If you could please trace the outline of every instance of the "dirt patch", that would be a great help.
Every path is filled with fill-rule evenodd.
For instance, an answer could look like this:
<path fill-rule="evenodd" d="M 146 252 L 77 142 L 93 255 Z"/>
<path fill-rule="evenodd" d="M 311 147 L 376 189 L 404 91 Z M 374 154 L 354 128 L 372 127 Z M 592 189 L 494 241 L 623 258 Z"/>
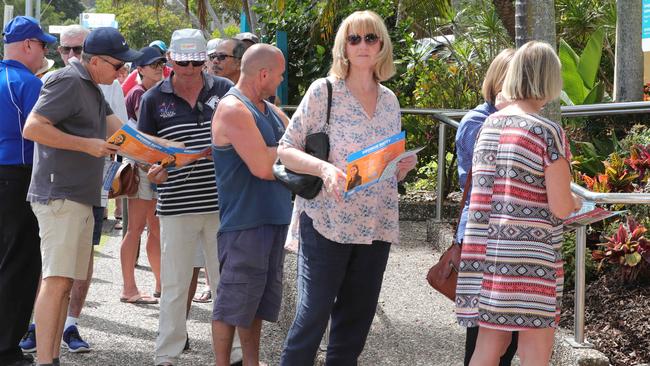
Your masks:
<path fill-rule="evenodd" d="M 587 287 L 585 322 L 586 326 L 585 333 L 588 341 L 594 344 L 595 348 L 607 355 L 612 365 L 617 366 L 625 366 L 650 363 L 650 288 L 648 284 L 643 285 L 623 286 L 614 273 L 604 273 Z M 566 329 L 573 329 L 574 291 L 566 291 L 563 300 L 561 326 Z"/>

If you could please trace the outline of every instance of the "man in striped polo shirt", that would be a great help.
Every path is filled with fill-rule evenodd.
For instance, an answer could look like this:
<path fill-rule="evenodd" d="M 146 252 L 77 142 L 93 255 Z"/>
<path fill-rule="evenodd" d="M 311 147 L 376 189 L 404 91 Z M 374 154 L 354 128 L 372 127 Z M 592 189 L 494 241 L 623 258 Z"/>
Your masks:
<path fill-rule="evenodd" d="M 155 352 L 155 365 L 171 365 L 176 364 L 186 342 L 186 301 L 193 270 L 193 262 L 197 245 L 202 245 L 213 294 L 219 281 L 216 235 L 219 228 L 218 201 L 214 167 L 210 160 L 203 158 L 187 166 L 163 172 L 160 165 L 154 165 L 150 171 L 153 182 L 158 183 L 158 194 L 157 213 L 160 218 L 161 234 L 161 292 L 159 330 Z M 203 149 L 211 145 L 211 117 L 217 103 L 233 84 L 227 79 L 209 75 L 202 71 L 206 58 L 206 41 L 201 32 L 195 29 L 181 29 L 173 33 L 168 55 L 173 71 L 170 77 L 148 90 L 142 98 L 138 128 L 142 132 L 165 139 L 184 143 L 186 148 Z M 162 179 L 156 179 L 154 173 L 161 173 Z"/>

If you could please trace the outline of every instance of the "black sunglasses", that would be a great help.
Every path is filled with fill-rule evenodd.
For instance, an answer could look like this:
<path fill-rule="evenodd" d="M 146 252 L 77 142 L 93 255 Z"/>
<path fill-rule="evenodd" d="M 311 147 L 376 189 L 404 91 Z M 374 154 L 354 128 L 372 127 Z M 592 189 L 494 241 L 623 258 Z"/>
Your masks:
<path fill-rule="evenodd" d="M 360 44 L 363 39 L 367 45 L 373 45 L 379 41 L 379 36 L 373 33 L 369 33 L 362 36 L 358 34 L 354 34 L 347 36 L 347 42 L 351 45 L 356 45 Z"/>
<path fill-rule="evenodd" d="M 235 58 L 233 59 L 238 59 L 238 58 L 232 55 L 222 54 L 224 53 L 221 53 L 217 54 L 213 54 L 209 55 L 209 59 L 212 60 L 216 59 L 219 61 L 223 61 L 228 57 Z"/>
<path fill-rule="evenodd" d="M 204 65 L 205 63 L 205 61 L 174 61 L 178 66 L 182 67 L 186 67 L 190 65 L 190 63 L 195 67 L 200 67 Z"/>
<path fill-rule="evenodd" d="M 81 53 L 83 50 L 83 46 L 76 46 L 72 47 L 68 46 L 60 46 L 59 49 L 62 53 L 67 54 L 72 50 L 74 53 L 75 54 L 81 54 Z"/>
<path fill-rule="evenodd" d="M 144 66 L 148 66 L 154 69 L 161 68 L 162 66 L 163 68 L 166 63 L 166 61 L 160 60 L 158 61 Z"/>
<path fill-rule="evenodd" d="M 111 65 L 114 69 L 116 71 L 120 70 L 125 64 L 124 62 L 121 62 L 117 64 L 114 64 L 108 60 L 101 56 L 97 56 L 105 62 Z"/>
<path fill-rule="evenodd" d="M 28 41 L 35 42 L 39 43 L 43 49 L 44 50 L 48 49 L 47 48 L 47 43 L 43 41 L 36 39 L 28 39 Z"/>

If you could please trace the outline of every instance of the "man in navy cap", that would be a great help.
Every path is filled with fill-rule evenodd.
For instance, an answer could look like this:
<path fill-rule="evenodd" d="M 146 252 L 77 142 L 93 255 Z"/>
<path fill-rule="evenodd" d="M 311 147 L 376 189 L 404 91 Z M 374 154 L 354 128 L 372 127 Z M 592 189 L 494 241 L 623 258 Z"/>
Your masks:
<path fill-rule="evenodd" d="M 38 234 L 38 223 L 26 198 L 32 170 L 33 142 L 23 139 L 22 132 L 27 117 L 36 102 L 42 84 L 34 74 L 40 67 L 47 50 L 47 44 L 55 42 L 56 38 L 43 32 L 37 20 L 30 17 L 20 16 L 11 20 L 6 26 L 3 33 L 4 49 L 4 58 L 0 63 L 0 111 L 4 121 L 0 125 L 0 215 L 0 295 L 0 365 L 32 365 L 32 360 L 24 357 L 18 345 L 22 334 L 28 326 L 41 268 L 40 241 Z"/>
<path fill-rule="evenodd" d="M 86 280 L 94 220 L 91 207 L 100 206 L 104 157 L 117 151 L 118 146 L 107 143 L 105 139 L 123 125 L 105 100 L 97 84 L 112 84 L 124 62 L 137 60 L 142 54 L 129 48 L 123 36 L 115 29 L 108 27 L 96 28 L 89 34 L 84 43 L 80 61 L 72 59 L 69 66 L 54 73 L 43 87 L 37 102 L 27 119 L 23 134 L 26 138 L 35 141 L 34 168 L 27 198 L 31 203 L 40 227 L 42 262 L 42 281 L 35 308 L 37 351 L 39 365 L 53 365 L 58 363 L 62 333 L 73 279 Z"/>

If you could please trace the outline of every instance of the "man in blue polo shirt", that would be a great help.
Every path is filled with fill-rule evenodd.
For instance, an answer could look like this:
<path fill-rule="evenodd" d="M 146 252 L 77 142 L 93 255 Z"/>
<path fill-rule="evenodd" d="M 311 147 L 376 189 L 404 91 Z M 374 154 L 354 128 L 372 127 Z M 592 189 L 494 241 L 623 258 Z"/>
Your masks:
<path fill-rule="evenodd" d="M 0 123 L 0 213 L 0 295 L 0 365 L 31 365 L 32 361 L 24 357 L 18 345 L 23 333 L 28 326 L 41 268 L 40 245 L 37 220 L 26 199 L 31 173 L 34 143 L 23 138 L 22 133 L 26 118 L 35 104 L 42 85 L 40 81 L 34 74 L 40 67 L 47 48 L 47 44 L 55 42 L 56 38 L 43 32 L 37 20 L 30 17 L 20 16 L 13 19 L 6 25 L 3 35 L 5 57 L 0 63 L 0 113 L 3 117 Z"/>

